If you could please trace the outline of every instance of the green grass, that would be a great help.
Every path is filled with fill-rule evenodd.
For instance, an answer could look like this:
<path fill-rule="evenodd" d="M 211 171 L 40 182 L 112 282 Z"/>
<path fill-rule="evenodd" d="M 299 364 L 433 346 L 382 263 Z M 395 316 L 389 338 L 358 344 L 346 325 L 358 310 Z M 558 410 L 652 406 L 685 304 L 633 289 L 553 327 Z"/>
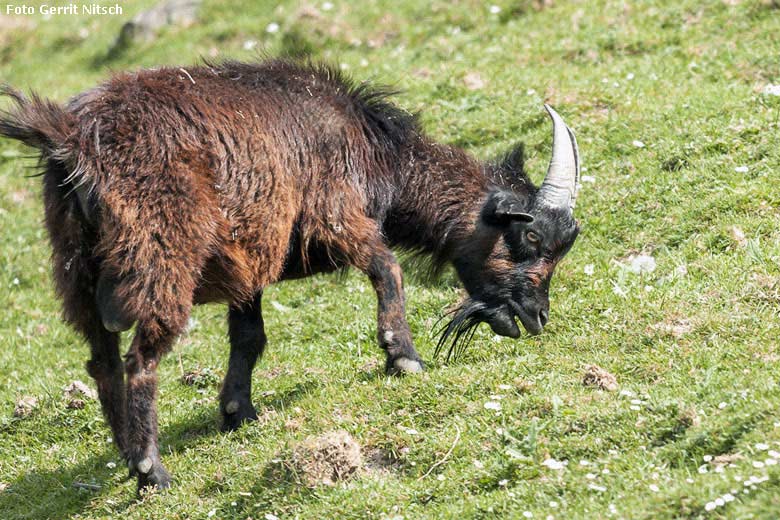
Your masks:
<path fill-rule="evenodd" d="M 538 181 L 549 157 L 550 129 L 540 104 L 550 101 L 577 132 L 586 172 L 595 182 L 585 184 L 576 208 L 583 232 L 553 280 L 551 322 L 541 337 L 499 340 L 483 325 L 466 357 L 449 367 L 433 357 L 432 323 L 461 295 L 450 274 L 434 285 L 407 277 L 408 319 L 429 370 L 422 376 L 390 380 L 381 374 L 382 354 L 375 344 L 375 299 L 369 283 L 359 274 L 318 277 L 271 287 L 265 299 L 268 350 L 255 372 L 254 402 L 265 420 L 228 435 L 219 433 L 215 385 L 198 388 L 180 384 L 181 369 L 207 368 L 222 376 L 226 367 L 227 344 L 224 306 L 198 307 L 194 326 L 162 364 L 159 403 L 163 460 L 176 479 L 173 489 L 138 502 L 95 401 L 80 410 L 67 410 L 61 389 L 75 379 L 89 380 L 83 367 L 89 349 L 59 318 L 59 304 L 52 289 L 38 180 L 25 178 L 33 161 L 19 159 L 30 151 L 4 140 L 0 145 L 0 509 L 1 518 L 263 518 L 270 512 L 281 518 L 517 518 L 527 511 L 535 518 L 776 518 L 780 513 L 780 466 L 753 467 L 770 456 L 761 444 L 780 452 L 780 185 L 779 98 L 761 94 L 767 83 L 780 83 L 780 13 L 770 1 L 580 1 L 539 8 L 541 2 L 496 0 L 500 13 L 477 1 L 369 1 L 312 12 L 293 2 L 205 1 L 201 23 L 187 29 L 167 28 L 155 43 L 139 44 L 109 61 L 106 54 L 123 21 L 152 2 L 126 2 L 124 17 L 12 20 L 0 13 L 0 79 L 63 100 L 119 70 L 172 63 L 191 64 L 203 56 L 253 57 L 243 43 L 251 39 L 270 52 L 308 48 L 319 58 L 342 64 L 356 77 L 398 86 L 401 106 L 419 111 L 430 134 L 487 159 L 521 139 L 527 143 L 530 169 Z M 398 460 L 385 471 L 371 471 L 341 486 L 309 490 L 273 471 L 274 460 L 286 458 L 296 441 L 334 429 L 347 429 L 367 451 L 382 450 Z M 580 384 L 586 364 L 598 364 L 617 376 L 620 392 L 604 392 Z M 638 276 L 622 268 L 630 254 L 651 253 L 658 263 L 655 272 Z M 26 419 L 13 418 L 14 403 L 24 394 L 39 397 L 39 407 Z M 722 473 L 704 462 L 704 456 L 739 455 Z M 709 512 L 705 505 L 728 492 L 736 499 Z M 471 91 L 463 78 L 478 72 L 485 86 Z M 562 471 L 541 465 L 546 458 L 569 461 Z M 98 484 L 98 492 L 73 489 L 73 481 Z M 500 394 L 501 413 L 483 407 Z M 752 476 L 769 478 L 752 487 L 743 484 Z M 419 479 L 451 449 L 451 454 L 425 478 Z M 264 31 L 271 21 L 281 25 L 278 34 Z"/>

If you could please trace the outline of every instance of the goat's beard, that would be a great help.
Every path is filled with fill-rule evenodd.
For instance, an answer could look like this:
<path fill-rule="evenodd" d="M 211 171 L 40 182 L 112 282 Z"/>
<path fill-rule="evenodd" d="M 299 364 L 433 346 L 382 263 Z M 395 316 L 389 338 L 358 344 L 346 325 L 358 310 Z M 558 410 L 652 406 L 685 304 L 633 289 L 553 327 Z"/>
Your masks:
<path fill-rule="evenodd" d="M 438 356 L 444 348 L 448 346 L 447 350 L 446 361 L 455 360 L 461 356 L 471 342 L 478 326 L 484 320 L 482 316 L 487 307 L 485 303 L 468 298 L 444 316 L 453 316 L 435 333 L 440 336 L 434 355 Z"/>

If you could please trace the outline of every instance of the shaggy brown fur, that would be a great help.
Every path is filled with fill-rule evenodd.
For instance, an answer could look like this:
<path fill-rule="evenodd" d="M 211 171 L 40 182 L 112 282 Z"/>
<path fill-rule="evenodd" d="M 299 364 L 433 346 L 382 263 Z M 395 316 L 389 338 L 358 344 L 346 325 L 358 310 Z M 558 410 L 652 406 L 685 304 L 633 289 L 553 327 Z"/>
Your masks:
<path fill-rule="evenodd" d="M 518 336 L 517 326 L 496 310 L 505 297 L 521 303 L 536 323 L 546 321 L 547 289 L 553 266 L 576 238 L 576 226 L 567 215 L 546 212 L 534 206 L 535 189 L 522 172 L 522 155 L 514 154 L 495 166 L 480 163 L 457 148 L 436 144 L 422 134 L 414 117 L 388 103 L 384 91 L 353 84 L 329 67 L 274 60 L 256 64 L 230 62 L 189 68 L 165 68 L 124 73 L 61 106 L 34 96 L 29 99 L 6 87 L 17 109 L 0 117 L 0 133 L 41 150 L 46 221 L 53 250 L 54 280 L 64 303 L 64 318 L 88 339 L 93 353 L 87 369 L 97 383 L 100 399 L 119 448 L 143 485 L 168 486 L 170 479 L 159 459 L 155 402 L 157 363 L 184 328 L 193 303 L 220 301 L 230 304 L 230 363 L 221 396 L 221 408 L 227 430 L 257 416 L 250 400 L 252 367 L 265 345 L 260 302 L 263 288 L 275 282 L 353 266 L 367 273 L 378 295 L 378 338 L 387 355 L 387 371 L 393 373 L 422 370 L 405 317 L 401 270 L 390 248 L 394 246 L 432 255 L 435 266 L 452 260 L 472 297 L 444 335 L 485 320 L 501 333 Z M 507 220 L 500 209 L 508 197 L 531 212 L 555 240 L 555 248 L 528 245 L 523 238 L 528 221 Z M 137 323 L 135 336 L 124 363 L 125 382 L 117 332 Z"/>

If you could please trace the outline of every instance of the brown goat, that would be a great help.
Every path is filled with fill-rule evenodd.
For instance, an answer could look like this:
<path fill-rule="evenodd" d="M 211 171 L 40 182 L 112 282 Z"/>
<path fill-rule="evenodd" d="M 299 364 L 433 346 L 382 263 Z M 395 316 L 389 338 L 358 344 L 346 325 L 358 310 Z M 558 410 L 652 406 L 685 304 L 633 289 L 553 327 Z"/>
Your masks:
<path fill-rule="evenodd" d="M 169 486 L 170 478 L 157 452 L 156 366 L 185 327 L 193 303 L 221 301 L 229 303 L 230 360 L 219 402 L 226 430 L 257 417 L 251 402 L 251 372 L 266 343 L 261 312 L 262 289 L 274 282 L 352 266 L 368 274 L 378 296 L 378 341 L 385 351 L 388 374 L 423 370 L 405 318 L 402 273 L 391 246 L 431 255 L 435 267 L 451 261 L 470 295 L 445 328 L 440 347 L 447 341 L 456 352 L 480 322 L 487 321 L 497 334 L 518 337 L 517 317 L 530 333 L 538 334 L 548 320 L 548 291 L 553 269 L 573 244 L 579 230 L 572 213 L 579 168 L 575 137 L 553 110 L 547 107 L 554 124 L 553 158 L 544 184 L 537 190 L 523 171 L 521 148 L 495 164 L 480 163 L 455 147 L 437 144 L 424 136 L 414 117 L 388 103 L 385 91 L 354 85 L 332 68 L 281 60 L 252 64 L 231 62 L 189 68 L 163 68 L 122 74 L 62 105 L 4 88 L 17 106 L 0 117 L 0 133 L 41 150 L 46 223 L 53 248 L 54 280 L 64 303 L 64 318 L 88 339 L 93 355 L 86 368 L 96 381 L 101 403 L 119 449 L 138 478 L 138 485 Z M 119 350 L 119 332 L 136 325 L 135 336 L 123 362 Z"/>

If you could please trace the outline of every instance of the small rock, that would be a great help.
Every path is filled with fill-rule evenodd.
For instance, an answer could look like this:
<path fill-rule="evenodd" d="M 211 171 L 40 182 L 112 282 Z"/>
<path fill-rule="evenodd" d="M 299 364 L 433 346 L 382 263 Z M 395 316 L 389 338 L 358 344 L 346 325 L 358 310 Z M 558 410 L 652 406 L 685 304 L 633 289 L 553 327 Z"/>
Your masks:
<path fill-rule="evenodd" d="M 603 390 L 610 391 L 616 391 L 618 388 L 616 377 L 597 365 L 588 365 L 585 369 L 582 382 L 583 385 L 596 387 Z"/>
<path fill-rule="evenodd" d="M 362 466 L 362 458 L 360 446 L 346 431 L 341 430 L 330 432 L 318 437 L 309 437 L 296 446 L 293 450 L 291 463 L 296 473 L 307 487 L 315 487 L 320 485 L 333 486 L 338 482 L 352 478 Z"/>
<path fill-rule="evenodd" d="M 22 396 L 16 403 L 13 413 L 14 417 L 20 418 L 24 418 L 30 416 L 37 407 L 38 403 L 38 398 L 33 396 Z"/>
<path fill-rule="evenodd" d="M 117 39 L 109 53 L 114 54 L 123 50 L 136 41 L 150 41 L 154 40 L 159 30 L 168 25 L 189 26 L 197 21 L 197 14 L 202 0 L 169 0 L 139 13 L 131 20 L 124 24 Z"/>

